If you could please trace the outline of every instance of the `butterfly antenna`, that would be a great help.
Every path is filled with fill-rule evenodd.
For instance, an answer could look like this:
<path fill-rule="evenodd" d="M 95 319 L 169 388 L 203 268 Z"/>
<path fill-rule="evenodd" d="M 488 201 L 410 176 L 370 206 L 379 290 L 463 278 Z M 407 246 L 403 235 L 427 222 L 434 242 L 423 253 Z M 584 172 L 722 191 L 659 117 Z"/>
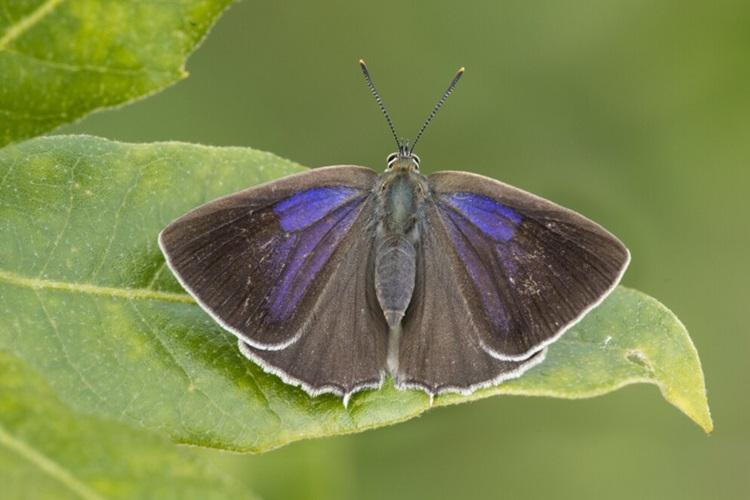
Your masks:
<path fill-rule="evenodd" d="M 414 148 L 428 126 L 436 115 L 439 110 L 454 90 L 459 80 L 462 76 L 466 68 L 461 67 L 454 76 L 450 84 L 432 110 L 423 124 L 409 150 L 410 154 L 414 149 Z"/>
<path fill-rule="evenodd" d="M 374 97 L 384 116 L 393 135 L 399 149 L 401 149 L 401 142 L 398 137 L 392 120 L 372 80 L 364 60 L 360 59 L 359 63 L 367 85 Z"/>

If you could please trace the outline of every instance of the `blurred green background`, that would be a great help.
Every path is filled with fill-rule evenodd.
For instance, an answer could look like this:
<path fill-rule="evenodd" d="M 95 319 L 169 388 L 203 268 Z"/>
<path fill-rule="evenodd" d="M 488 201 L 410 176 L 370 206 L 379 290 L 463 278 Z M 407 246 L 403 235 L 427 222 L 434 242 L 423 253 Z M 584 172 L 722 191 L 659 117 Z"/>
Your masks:
<path fill-rule="evenodd" d="M 229 10 L 189 62 L 190 78 L 160 94 L 121 110 L 96 114 L 61 131 L 89 133 L 127 141 L 179 140 L 217 145 L 241 145 L 267 150 L 309 166 L 350 163 L 381 169 L 394 144 L 355 64 L 364 57 L 402 135 L 412 136 L 458 67 L 466 66 L 467 74 L 418 147 L 424 170 L 461 169 L 493 176 L 582 212 L 605 225 L 629 245 L 634 259 L 623 283 L 653 295 L 675 311 L 689 329 L 702 358 L 716 429 L 710 437 L 662 400 L 654 386 L 632 386 L 598 399 L 578 401 L 505 397 L 433 411 L 407 423 L 362 434 L 294 444 L 262 456 L 242 456 L 211 450 L 204 451 L 266 498 L 378 499 L 385 498 L 746 498 L 750 489 L 748 367 L 750 337 L 744 324 L 748 298 L 750 227 L 750 6 L 749 2 L 556 1 L 448 2 L 359 2 L 329 1 L 241 2 Z"/>

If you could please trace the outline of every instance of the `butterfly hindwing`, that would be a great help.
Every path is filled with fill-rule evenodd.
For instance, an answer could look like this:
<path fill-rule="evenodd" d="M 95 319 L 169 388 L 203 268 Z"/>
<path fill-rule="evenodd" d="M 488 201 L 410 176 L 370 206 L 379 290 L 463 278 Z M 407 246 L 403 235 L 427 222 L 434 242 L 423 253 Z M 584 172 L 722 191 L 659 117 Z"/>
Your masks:
<path fill-rule="evenodd" d="M 296 342 L 281 350 L 261 350 L 240 342 L 240 348 L 244 355 L 263 366 L 282 367 L 284 371 L 280 375 L 288 382 L 305 387 L 308 393 L 333 392 L 345 397 L 362 389 L 380 387 L 384 379 L 388 338 L 388 326 L 378 305 L 373 282 L 373 249 L 370 228 L 366 227 L 367 222 L 363 217 L 349 230 L 358 236 L 346 249 L 332 279 L 328 280 L 316 296 L 315 304 L 311 306 L 311 320 L 304 325 Z M 371 207 L 365 206 L 362 211 L 367 211 Z"/>
<path fill-rule="evenodd" d="M 495 384 L 517 376 L 544 359 L 544 352 L 533 354 L 525 361 L 503 361 L 492 357 L 482 346 L 482 323 L 475 321 L 475 311 L 462 290 L 468 278 L 457 265 L 451 249 L 452 243 L 447 233 L 443 230 L 433 231 L 432 226 L 439 222 L 436 205 L 431 204 L 426 207 L 425 223 L 417 249 L 417 270 L 414 296 L 403 320 L 398 349 L 397 386 L 401 388 L 419 388 L 431 394 L 446 392 L 470 393 L 477 388 Z"/>
<path fill-rule="evenodd" d="M 230 195 L 197 208 L 171 223 L 160 235 L 159 241 L 169 266 L 185 288 L 209 314 L 246 344 L 262 351 L 284 351 L 297 343 L 322 348 L 329 337 L 351 349 L 350 357 L 342 360 L 311 353 L 307 362 L 290 354 L 268 357 L 261 365 L 309 388 L 326 387 L 324 391 L 345 393 L 347 388 L 381 379 L 382 365 L 367 364 L 351 369 L 352 377 L 339 380 L 335 364 L 385 356 L 387 328 L 383 319 L 368 313 L 374 309 L 362 304 L 370 298 L 366 282 L 372 274 L 365 245 L 371 245 L 372 188 L 377 178 L 377 173 L 363 167 L 339 166 L 312 170 Z M 332 301 L 331 291 L 353 290 L 352 286 L 361 292 L 337 295 Z M 367 308 L 367 315 L 341 314 L 362 307 Z M 340 336 L 331 330 L 333 316 Z"/>
<path fill-rule="evenodd" d="M 546 200 L 486 177 L 460 172 L 439 172 L 428 177 L 432 196 L 432 216 L 427 219 L 427 231 L 447 236 L 451 267 L 458 275 L 457 300 L 464 300 L 471 311 L 470 319 L 485 350 L 498 359 L 523 360 L 553 341 L 610 293 L 619 281 L 629 261 L 629 252 L 619 240 L 600 226 L 578 214 Z"/>

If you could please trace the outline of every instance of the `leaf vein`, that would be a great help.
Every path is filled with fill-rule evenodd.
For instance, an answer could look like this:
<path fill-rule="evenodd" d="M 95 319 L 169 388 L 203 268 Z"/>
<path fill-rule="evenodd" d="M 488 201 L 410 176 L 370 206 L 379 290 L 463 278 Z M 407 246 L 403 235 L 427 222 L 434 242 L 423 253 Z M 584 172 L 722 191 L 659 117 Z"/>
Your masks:
<path fill-rule="evenodd" d="M 9 45 L 39 22 L 60 4 L 64 1 L 62 0 L 47 0 L 29 15 L 23 18 L 15 24 L 10 26 L 2 37 L 0 37 L 0 50 L 4 49 Z"/>
<path fill-rule="evenodd" d="M 155 75 L 169 75 L 171 71 L 154 68 L 148 68 L 144 67 L 138 68 L 121 68 L 89 64 L 83 64 L 71 63 L 46 59 L 24 52 L 18 50 L 5 48 L 5 53 L 14 54 L 25 59 L 32 61 L 37 64 L 51 68 L 68 72 L 88 72 L 104 74 L 139 77 L 150 74 Z"/>
<path fill-rule="evenodd" d="M 166 266 L 166 262 L 167 261 L 163 260 L 154 273 L 152 277 L 147 284 L 145 288 L 148 289 L 153 289 L 153 287 L 155 283 L 159 277 Z"/>
<path fill-rule="evenodd" d="M 53 331 L 58 340 L 63 355 L 67 364 L 75 373 L 88 390 L 100 401 L 106 403 L 106 399 L 100 396 L 72 359 L 65 345 L 64 338 L 61 334 L 57 324 L 49 313 L 44 303 L 44 301 L 37 290 L 33 291 L 39 303 L 45 318 L 52 328 Z"/>
<path fill-rule="evenodd" d="M 153 328 L 146 318 L 145 318 L 135 302 L 133 301 L 127 301 L 142 324 L 151 332 L 151 335 L 164 353 L 171 359 L 174 364 L 182 373 L 187 383 L 187 386 L 195 387 L 194 381 L 187 371 L 178 361 L 160 337 L 159 332 Z"/>
<path fill-rule="evenodd" d="M 106 261 L 118 231 L 121 219 L 122 212 L 130 195 L 136 187 L 143 175 L 145 168 L 160 159 L 155 159 L 141 166 L 130 185 L 129 185 L 124 194 L 120 204 L 114 214 L 114 220 L 110 237 L 108 239 L 106 247 L 103 253 L 99 264 L 94 271 L 91 277 L 92 280 L 99 274 Z"/>
<path fill-rule="evenodd" d="M 117 297 L 134 300 L 154 300 L 192 304 L 194 301 L 188 294 L 167 292 L 138 288 L 125 288 L 109 287 L 86 283 L 74 283 L 26 277 L 9 272 L 0 270 L 0 280 L 12 285 L 29 288 L 33 290 L 46 289 L 52 289 L 72 292 L 110 297 Z"/>
<path fill-rule="evenodd" d="M 29 444 L 13 436 L 4 428 L 0 425 L 0 444 L 11 450 L 22 457 L 28 462 L 35 466 L 64 485 L 80 497 L 89 500 L 98 500 L 103 498 L 66 470 L 61 465 L 30 446 Z"/>
<path fill-rule="evenodd" d="M 172 361 L 177 368 L 181 371 L 188 384 L 185 388 L 189 391 L 192 390 L 204 396 L 209 403 L 221 414 L 233 420 L 239 424 L 239 428 L 242 428 L 242 423 L 238 417 L 229 413 L 212 399 L 212 397 L 197 384 L 192 377 L 189 372 L 179 361 L 162 339 L 159 331 L 153 327 L 143 315 L 135 302 L 129 300 L 129 302 L 139 319 L 150 331 L 151 335 L 161 348 Z"/>
<path fill-rule="evenodd" d="M 41 278 L 46 270 L 53 255 L 57 249 L 62 238 L 67 229 L 71 219 L 74 206 L 75 171 L 81 160 L 80 156 L 70 168 L 69 190 L 69 194 L 66 214 L 64 223 L 59 231 L 43 265 L 36 278 Z"/>
<path fill-rule="evenodd" d="M 13 117 L 13 116 L 24 119 L 29 120 L 42 122 L 58 118 L 64 118 L 68 116 L 66 112 L 61 112 L 45 114 L 33 113 L 35 114 L 27 113 L 21 111 L 4 108 L 0 108 L 0 114 Z"/>
<path fill-rule="evenodd" d="M 18 162 L 17 158 L 8 166 L 7 170 L 3 176 L 2 180 L 0 180 L 0 188 L 5 188 L 7 180 L 16 166 Z"/>

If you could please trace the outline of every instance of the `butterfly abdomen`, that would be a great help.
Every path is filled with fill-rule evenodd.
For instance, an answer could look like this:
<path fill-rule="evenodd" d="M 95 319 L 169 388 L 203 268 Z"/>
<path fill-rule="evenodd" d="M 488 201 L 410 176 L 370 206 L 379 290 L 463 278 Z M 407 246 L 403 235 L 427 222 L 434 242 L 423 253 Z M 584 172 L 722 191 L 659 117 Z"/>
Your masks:
<path fill-rule="evenodd" d="M 375 285 L 377 297 L 390 328 L 396 328 L 402 319 L 411 300 L 415 284 L 416 262 L 416 252 L 413 243 L 404 235 L 392 234 L 377 240 L 376 247 L 375 270 Z"/>
<path fill-rule="evenodd" d="M 396 328 L 400 323 L 410 303 L 415 286 L 416 258 L 415 243 L 419 237 L 417 220 L 423 200 L 422 177 L 408 172 L 395 172 L 386 174 L 382 179 L 384 188 L 381 193 L 380 202 L 381 206 L 379 212 L 383 218 L 379 222 L 375 243 L 375 285 L 379 304 L 391 329 Z"/>

